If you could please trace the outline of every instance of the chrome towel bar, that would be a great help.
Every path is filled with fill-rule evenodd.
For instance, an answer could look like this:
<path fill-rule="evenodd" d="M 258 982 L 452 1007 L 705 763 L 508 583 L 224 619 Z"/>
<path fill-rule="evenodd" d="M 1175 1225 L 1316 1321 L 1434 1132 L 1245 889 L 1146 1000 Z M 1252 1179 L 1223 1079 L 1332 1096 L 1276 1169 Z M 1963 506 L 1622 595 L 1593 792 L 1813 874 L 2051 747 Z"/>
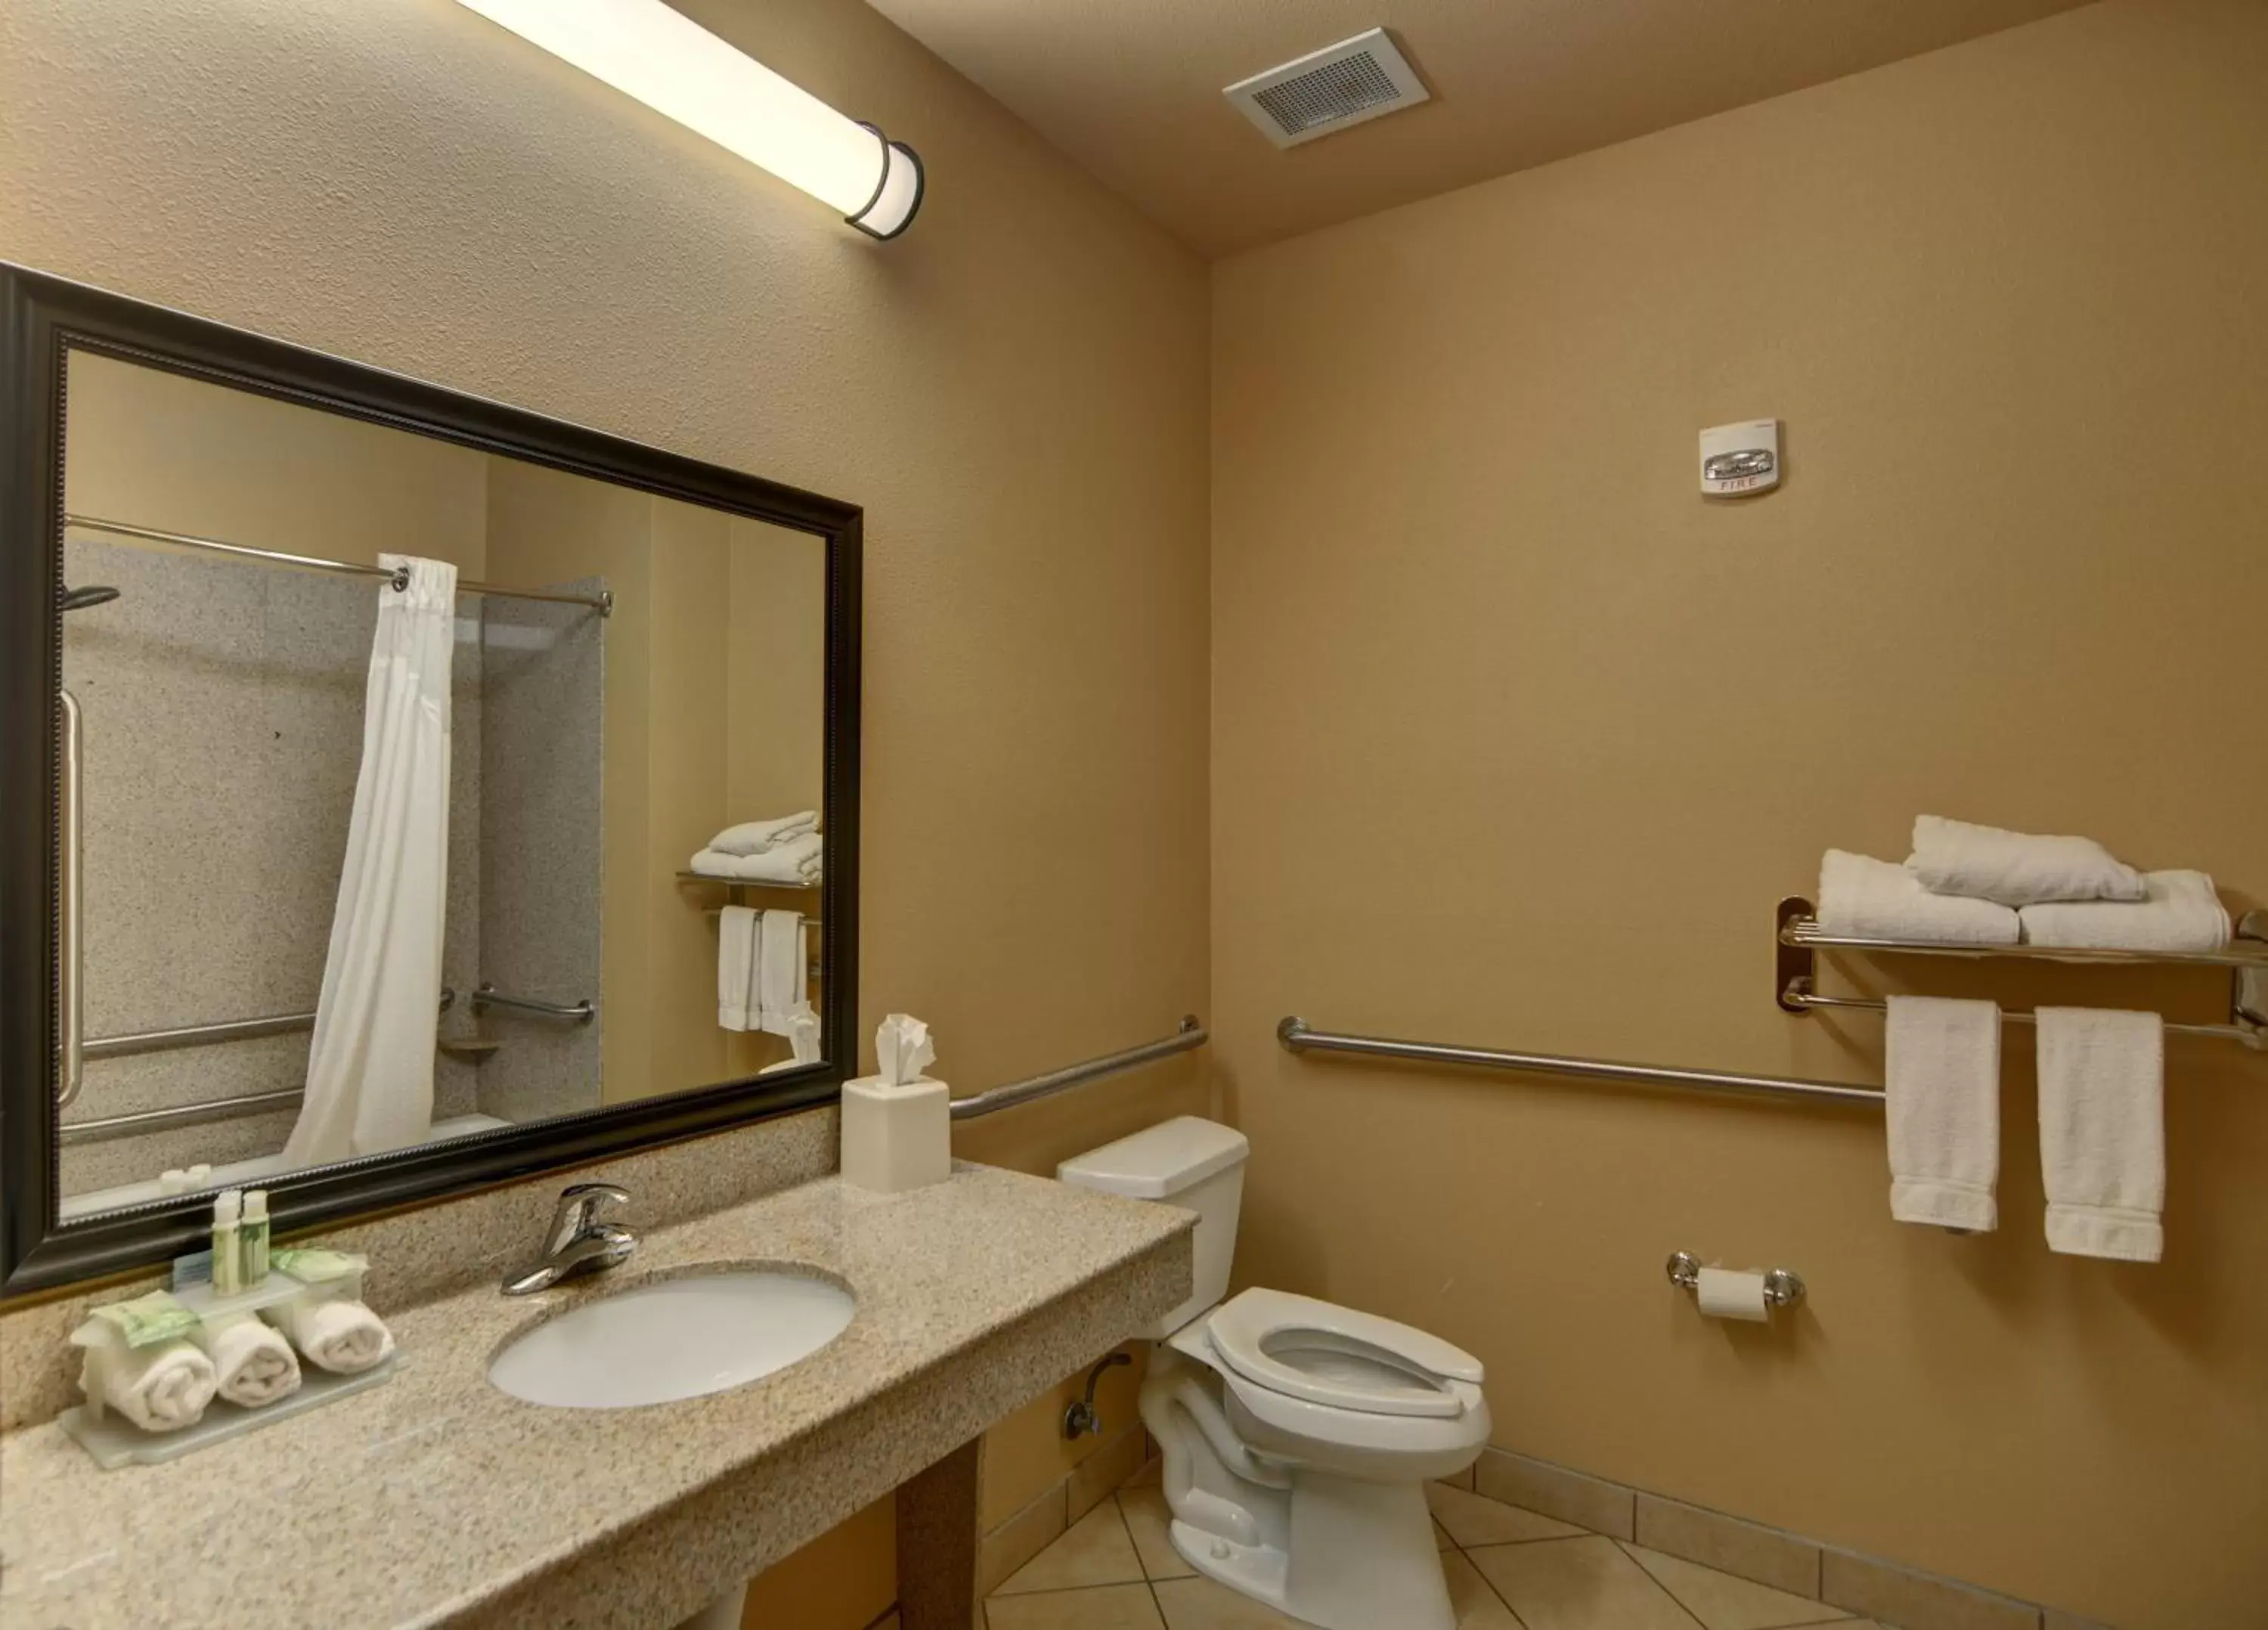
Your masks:
<path fill-rule="evenodd" d="M 1812 990 L 1808 975 L 1793 979 L 1782 993 L 1779 1005 L 1793 1011 L 1837 1009 L 1887 1014 L 1889 1005 L 1886 999 L 1820 995 Z M 2257 1051 L 2268 1047 L 2268 1029 L 2242 1015 L 2228 1025 L 2163 1022 L 2163 1029 L 2167 1035 L 2235 1041 Z M 2025 1010 L 2002 1009 L 1999 1017 L 2004 1023 L 2036 1025 L 2036 1014 Z"/>
<path fill-rule="evenodd" d="M 1880 1107 L 1884 1098 L 1881 1089 L 1820 1081 L 1643 1065 L 1572 1057 L 1448 1045 L 1314 1030 L 1300 1017 L 1286 1017 L 1278 1026 L 1278 1041 L 1292 1052 L 1324 1051 L 1385 1058 L 1403 1061 L 1609 1080 L 1640 1085 Z"/>
<path fill-rule="evenodd" d="M 1204 1045 L 1209 1035 L 1196 1015 L 1185 1015 L 1174 1035 L 1160 1040 L 1064 1067 L 1052 1072 L 954 1101 L 950 1110 L 952 1120 L 967 1120 L 1047 1097 L 1104 1076 L 1119 1073 Z"/>

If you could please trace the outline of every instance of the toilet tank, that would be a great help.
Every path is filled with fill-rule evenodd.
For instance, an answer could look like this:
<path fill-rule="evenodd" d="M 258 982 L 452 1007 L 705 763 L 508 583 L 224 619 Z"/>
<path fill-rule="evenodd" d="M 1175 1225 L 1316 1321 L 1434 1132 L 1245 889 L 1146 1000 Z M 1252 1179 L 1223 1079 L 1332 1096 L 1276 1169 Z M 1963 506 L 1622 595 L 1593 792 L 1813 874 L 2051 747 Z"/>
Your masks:
<path fill-rule="evenodd" d="M 1193 1241 L 1193 1296 L 1152 1325 L 1135 1333 L 1141 1339 L 1160 1340 L 1219 1303 L 1226 1293 L 1236 1235 L 1248 1141 L 1241 1132 L 1199 1117 L 1183 1116 L 1073 1157 L 1058 1166 L 1057 1178 L 1069 1184 L 1138 1199 L 1160 1201 L 1198 1213 Z"/>

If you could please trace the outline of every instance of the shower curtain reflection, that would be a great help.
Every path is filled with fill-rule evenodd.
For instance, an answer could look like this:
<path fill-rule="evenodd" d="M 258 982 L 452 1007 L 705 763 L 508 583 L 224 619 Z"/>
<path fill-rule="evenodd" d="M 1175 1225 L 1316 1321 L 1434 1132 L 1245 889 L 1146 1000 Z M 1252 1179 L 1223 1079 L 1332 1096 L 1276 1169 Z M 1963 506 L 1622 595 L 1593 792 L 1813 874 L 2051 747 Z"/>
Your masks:
<path fill-rule="evenodd" d="M 407 590 L 382 586 L 366 690 L 362 757 L 308 1064 L 305 1100 L 284 1152 L 288 1166 L 317 1164 L 405 1147 L 425 1139 L 431 1120 L 438 1018 L 434 992 L 440 987 L 448 874 L 452 662 L 457 570 L 447 563 L 382 554 L 380 565 L 410 567 Z"/>

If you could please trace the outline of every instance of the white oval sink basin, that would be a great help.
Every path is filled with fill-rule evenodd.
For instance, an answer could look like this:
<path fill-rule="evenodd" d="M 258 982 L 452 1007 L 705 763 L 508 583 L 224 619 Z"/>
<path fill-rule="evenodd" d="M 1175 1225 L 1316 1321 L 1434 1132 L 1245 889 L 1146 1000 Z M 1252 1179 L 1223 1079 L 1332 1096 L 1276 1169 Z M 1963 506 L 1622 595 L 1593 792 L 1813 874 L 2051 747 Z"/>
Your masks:
<path fill-rule="evenodd" d="M 658 1280 L 584 1304 L 526 1332 L 497 1353 L 488 1371 L 491 1383 L 508 1394 L 534 1404 L 572 1408 L 622 1408 L 681 1399 L 731 1389 L 777 1371 L 832 1342 L 851 1321 L 856 1301 L 848 1290 L 820 1279 L 773 1271 L 738 1270 Z"/>

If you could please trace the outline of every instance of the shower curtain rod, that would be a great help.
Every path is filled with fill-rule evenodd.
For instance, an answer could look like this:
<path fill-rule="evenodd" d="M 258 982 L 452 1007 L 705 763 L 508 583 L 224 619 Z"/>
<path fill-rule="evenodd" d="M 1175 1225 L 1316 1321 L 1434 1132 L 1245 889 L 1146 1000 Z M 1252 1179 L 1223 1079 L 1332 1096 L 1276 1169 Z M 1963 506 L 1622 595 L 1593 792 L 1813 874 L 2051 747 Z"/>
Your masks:
<path fill-rule="evenodd" d="M 66 526 L 329 572 L 387 579 L 397 591 L 406 590 L 409 579 L 407 568 L 390 571 L 379 566 L 289 553 L 67 513 Z M 596 595 L 543 590 L 509 588 L 460 579 L 457 592 L 589 606 L 603 616 L 610 616 L 615 605 L 612 589 L 600 590 Z"/>

